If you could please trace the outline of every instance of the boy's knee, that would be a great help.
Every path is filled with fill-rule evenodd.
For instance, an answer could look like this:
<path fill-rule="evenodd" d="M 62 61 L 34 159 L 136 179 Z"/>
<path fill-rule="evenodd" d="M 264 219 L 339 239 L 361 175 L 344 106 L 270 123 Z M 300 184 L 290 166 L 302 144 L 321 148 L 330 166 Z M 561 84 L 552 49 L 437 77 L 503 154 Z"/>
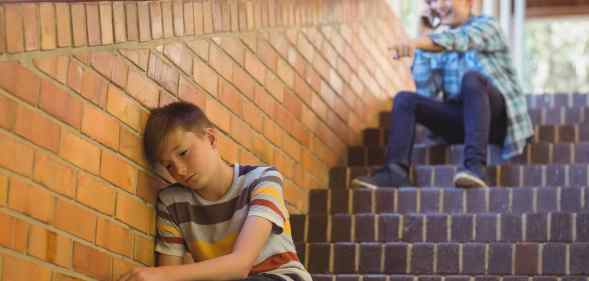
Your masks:
<path fill-rule="evenodd" d="M 400 91 L 402 92 L 397 93 L 393 100 L 393 107 L 404 107 L 402 108 L 410 107 L 413 105 L 416 97 L 416 94 L 410 92 L 404 91 Z"/>
<path fill-rule="evenodd" d="M 464 74 L 462 82 L 464 88 L 469 89 L 477 89 L 481 87 L 482 87 L 484 78 L 478 71 L 470 70 Z"/>

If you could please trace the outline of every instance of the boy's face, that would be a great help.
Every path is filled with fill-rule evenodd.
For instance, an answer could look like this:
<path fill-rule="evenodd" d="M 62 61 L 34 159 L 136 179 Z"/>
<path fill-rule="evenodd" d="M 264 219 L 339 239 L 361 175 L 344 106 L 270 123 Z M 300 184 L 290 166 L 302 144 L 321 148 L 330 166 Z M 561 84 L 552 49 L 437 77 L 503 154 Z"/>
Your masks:
<path fill-rule="evenodd" d="M 210 128 L 205 129 L 205 134 L 201 135 L 179 128 L 174 130 L 165 138 L 160 151 L 160 162 L 175 180 L 185 186 L 195 190 L 199 190 L 209 185 L 215 167 L 220 159 L 215 146 L 216 139 L 214 129 Z"/>
<path fill-rule="evenodd" d="M 437 12 L 441 20 L 441 24 L 450 26 L 455 27 L 463 24 L 468 18 L 470 14 L 471 4 L 471 0 L 431 0 L 429 6 Z"/>

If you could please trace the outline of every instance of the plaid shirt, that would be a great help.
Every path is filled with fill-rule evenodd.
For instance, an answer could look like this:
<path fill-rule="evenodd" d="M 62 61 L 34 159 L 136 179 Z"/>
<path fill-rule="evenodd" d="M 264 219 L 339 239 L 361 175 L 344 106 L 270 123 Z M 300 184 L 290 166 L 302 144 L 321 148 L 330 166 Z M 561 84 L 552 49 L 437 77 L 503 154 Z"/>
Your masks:
<path fill-rule="evenodd" d="M 463 25 L 457 28 L 435 33 L 429 35 L 433 42 L 447 50 L 440 53 L 430 53 L 417 50 L 412 67 L 412 73 L 415 80 L 418 94 L 431 97 L 438 97 L 440 92 L 444 93 L 444 100 L 450 100 L 459 98 L 460 87 L 463 75 L 470 70 L 476 70 L 489 79 L 505 98 L 508 123 L 507 130 L 507 135 L 501 148 L 502 159 L 507 159 L 521 154 L 533 133 L 532 124 L 529 116 L 525 97 L 517 79 L 508 48 L 503 35 L 498 24 L 492 17 L 482 16 L 473 16 Z"/>

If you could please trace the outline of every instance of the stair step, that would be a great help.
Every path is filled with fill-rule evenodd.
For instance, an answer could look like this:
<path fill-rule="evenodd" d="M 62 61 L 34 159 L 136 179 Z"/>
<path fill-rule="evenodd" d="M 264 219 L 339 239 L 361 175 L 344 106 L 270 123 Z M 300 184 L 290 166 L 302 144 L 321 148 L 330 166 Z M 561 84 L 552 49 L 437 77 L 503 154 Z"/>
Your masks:
<path fill-rule="evenodd" d="M 533 125 L 571 125 L 589 122 L 589 107 L 554 107 L 552 108 L 530 108 L 528 112 Z M 379 128 L 389 128 L 391 120 L 391 112 L 389 111 L 379 113 Z"/>
<path fill-rule="evenodd" d="M 324 215 L 293 215 L 290 220 L 293 228 L 294 242 L 427 242 L 432 243 L 461 242 L 589 242 L 589 213 L 585 211 L 580 213 L 568 212 L 506 214 L 498 213 L 460 214 L 395 214 L 391 213 L 377 214 L 362 214 L 350 215 L 346 214 Z"/>
<path fill-rule="evenodd" d="M 366 189 L 351 189 L 311 190 L 309 200 L 309 214 L 360 214 L 373 213 L 380 214 L 387 213 L 408 214 L 412 213 L 425 214 L 469 214 L 490 212 L 513 213 L 568 211 L 572 212 L 589 210 L 589 188 L 581 187 L 520 187 L 514 188 L 459 189 L 455 188 L 410 188 L 370 190 Z"/>
<path fill-rule="evenodd" d="M 420 276 L 437 274 L 464 275 L 535 276 L 539 275 L 550 276 L 587 276 L 589 272 L 589 260 L 586 256 L 589 252 L 589 243 L 497 243 L 342 243 L 310 243 L 299 248 L 304 248 L 307 266 L 311 273 L 336 274 L 407 274 Z M 538 266 L 543 264 L 541 273 Z"/>
<path fill-rule="evenodd" d="M 566 143 L 589 142 L 589 125 L 585 124 L 579 124 L 577 125 L 544 125 L 534 126 L 534 134 L 532 142 Z M 363 145 L 368 146 L 385 146 L 388 141 L 389 130 L 384 128 L 368 128 L 363 130 Z M 429 133 L 424 127 L 418 126 L 416 130 L 415 141 L 416 144 L 427 144 L 429 140 L 427 137 Z"/>
<path fill-rule="evenodd" d="M 564 277 L 560 278 L 555 276 L 535 276 L 531 277 L 525 276 L 509 276 L 503 277 L 495 275 L 480 275 L 474 276 L 456 275 L 427 275 L 423 276 L 409 275 L 390 275 L 368 274 L 364 275 L 354 274 L 312 274 L 313 281 L 560 281 L 587 281 L 587 278 L 576 276 Z"/>
<path fill-rule="evenodd" d="M 523 165 L 507 164 L 509 165 L 487 166 L 487 183 L 491 186 L 511 187 L 524 186 L 589 186 L 589 179 L 588 174 L 589 164 L 550 164 L 546 165 L 536 164 Z M 417 165 L 410 168 L 410 176 L 413 183 L 417 186 L 453 186 L 453 179 L 454 175 L 458 169 L 456 165 Z M 351 180 L 359 176 L 369 175 L 381 166 L 351 166 L 345 167 L 341 166 L 330 169 L 329 187 L 336 189 L 344 189 L 350 187 Z"/>
<path fill-rule="evenodd" d="M 505 162 L 501 159 L 500 150 L 497 146 L 489 146 L 487 150 L 487 165 L 506 164 L 512 163 L 517 164 L 562 164 L 589 163 L 589 142 L 581 143 L 535 143 L 528 145 L 523 154 Z M 413 150 L 412 155 L 412 163 L 415 165 L 440 165 L 449 164 L 458 165 L 462 163 L 464 152 L 464 145 L 441 145 L 416 145 Z M 383 165 L 386 157 L 386 146 L 353 146 L 348 148 L 348 165 L 352 166 L 375 165 Z"/>
<path fill-rule="evenodd" d="M 562 93 L 558 94 L 531 94 L 526 96 L 527 102 L 529 108 L 548 108 L 561 107 L 570 108 L 581 107 L 585 107 L 589 105 L 589 93 Z"/>

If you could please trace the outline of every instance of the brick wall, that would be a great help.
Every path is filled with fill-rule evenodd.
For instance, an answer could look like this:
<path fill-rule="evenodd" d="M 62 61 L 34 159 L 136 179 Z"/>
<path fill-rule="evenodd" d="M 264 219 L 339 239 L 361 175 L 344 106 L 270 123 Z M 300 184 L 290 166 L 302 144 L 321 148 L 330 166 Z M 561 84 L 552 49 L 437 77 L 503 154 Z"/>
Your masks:
<path fill-rule="evenodd" d="M 384 0 L 306 0 L 302 1 L 268 0 L 226 0 L 216 1 L 46 3 L 0 4 L 0 281 L 27 280 L 115 280 L 131 267 L 154 264 L 154 196 L 165 180 L 146 167 L 141 151 L 141 134 L 149 109 L 177 100 L 186 100 L 201 106 L 222 132 L 220 150 L 226 161 L 251 164 L 264 163 L 275 165 L 286 177 L 285 190 L 289 208 L 293 213 L 306 213 L 308 190 L 328 187 L 328 168 L 345 163 L 347 146 L 361 143 L 362 129 L 378 124 L 376 112 L 389 107 L 388 97 L 398 89 L 410 86 L 406 64 L 391 62 L 385 48 L 404 33 Z"/>

